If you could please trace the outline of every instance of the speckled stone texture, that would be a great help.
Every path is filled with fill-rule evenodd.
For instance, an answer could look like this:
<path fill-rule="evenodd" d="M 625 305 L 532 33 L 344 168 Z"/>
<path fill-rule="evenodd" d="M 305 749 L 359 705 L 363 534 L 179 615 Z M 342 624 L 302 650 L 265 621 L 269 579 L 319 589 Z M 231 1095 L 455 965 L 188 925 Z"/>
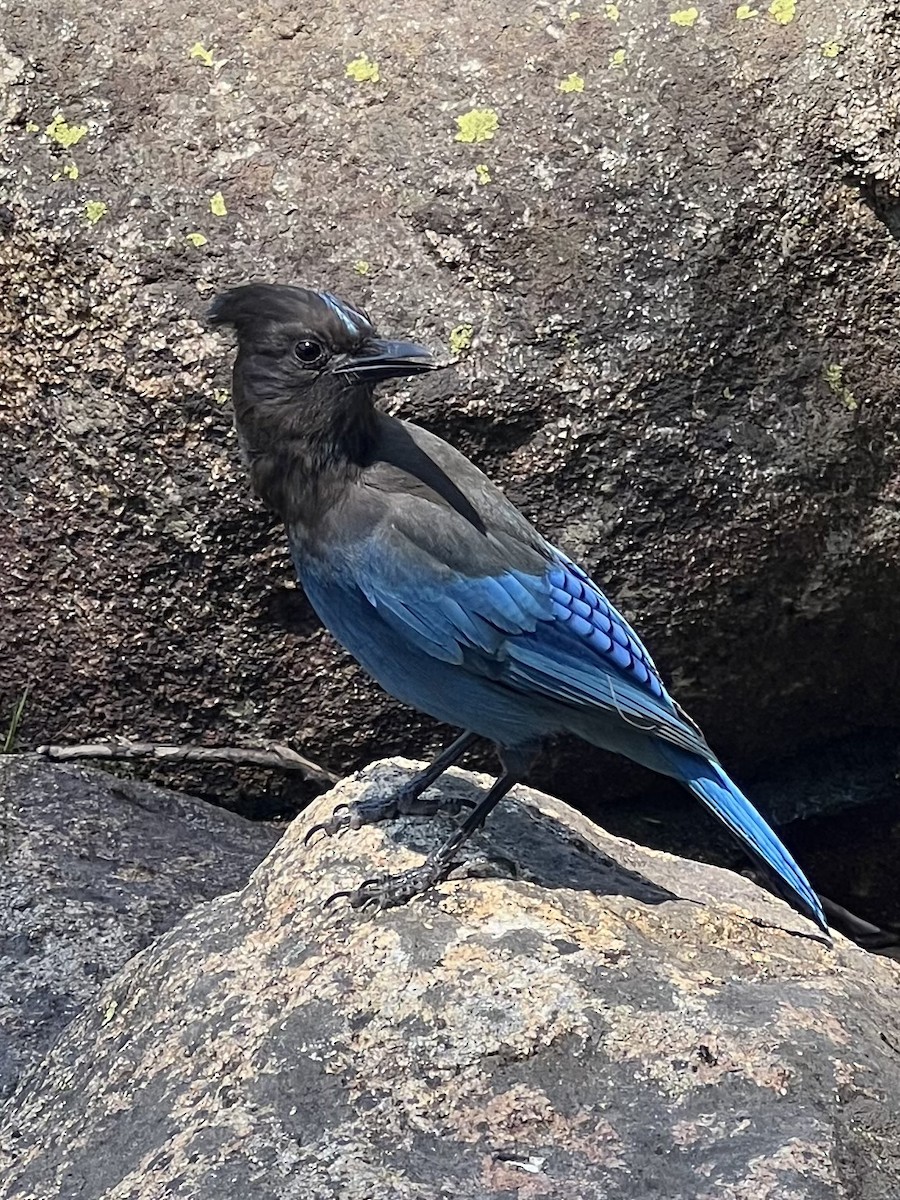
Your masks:
<path fill-rule="evenodd" d="M 781 24 L 765 6 L 703 5 L 681 25 L 652 0 L 629 0 L 612 20 L 603 5 L 519 4 L 303 5 L 276 0 L 185 9 L 166 0 L 118 5 L 40 0 L 3 9 L 0 294 L 0 495 L 2 711 L 31 683 L 24 744 L 113 734 L 161 740 L 291 740 L 336 770 L 393 751 L 423 753 L 435 730 L 384 698 L 329 641 L 294 586 L 281 534 L 249 496 L 229 423 L 227 346 L 199 323 L 214 291 L 254 277 L 325 285 L 369 307 L 384 328 L 460 354 L 453 369 L 390 394 L 389 407 L 458 442 L 622 602 L 678 696 L 738 775 L 774 753 L 871 725 L 899 725 L 895 663 L 900 643 L 900 484 L 896 390 L 898 263 L 897 16 L 888 4 L 780 3 Z M 610 766 L 587 750 L 562 773 L 539 776 L 582 803 Z M 458 142 L 457 116 L 493 109 L 497 127 L 488 141 Z M 207 793 L 225 796 L 247 777 L 221 770 L 204 774 Z M 377 66 L 378 81 L 345 73 L 363 53 Z M 574 71 L 584 90 L 558 88 Z"/>
<path fill-rule="evenodd" d="M 839 1200 L 894 1200 L 900 1191 L 900 970 L 839 940 L 830 950 L 803 919 L 741 877 L 616 840 L 555 800 L 523 788 L 502 804 L 475 847 L 517 872 L 447 881 L 432 897 L 368 920 L 323 900 L 367 875 L 414 864 L 446 834 L 446 819 L 402 820 L 303 846 L 304 833 L 337 803 L 395 786 L 413 765 L 396 760 L 339 785 L 293 824 L 241 893 L 200 905 L 108 983 L 11 1099 L 0 1134 L 0 1195 L 6 1200 L 77 1196 L 82 1200 L 287 1200 L 537 1200 Z M 455 771 L 443 785 L 469 796 L 484 779 Z"/>
<path fill-rule="evenodd" d="M 18 756 L 0 758 L 0 1102 L 11 1093 L 22 1070 L 37 1065 L 66 1024 L 95 996 L 101 984 L 196 904 L 242 886 L 279 836 L 274 826 L 253 823 L 190 797 L 79 766 L 61 766 Z"/>

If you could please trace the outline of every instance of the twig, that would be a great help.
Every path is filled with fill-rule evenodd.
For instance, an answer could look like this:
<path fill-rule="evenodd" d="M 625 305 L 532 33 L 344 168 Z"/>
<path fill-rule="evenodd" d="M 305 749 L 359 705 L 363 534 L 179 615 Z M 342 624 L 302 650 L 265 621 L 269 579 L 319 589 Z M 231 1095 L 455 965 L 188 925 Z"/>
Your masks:
<path fill-rule="evenodd" d="M 112 759 L 148 758 L 167 763 L 191 762 L 226 763 L 300 772 L 307 779 L 328 786 L 338 782 L 338 776 L 284 745 L 272 743 L 264 749 L 236 747 L 210 747 L 190 745 L 168 745 L 115 740 L 109 742 L 68 746 L 48 745 L 37 747 L 34 753 L 52 760 L 61 761 L 89 758 Z"/>

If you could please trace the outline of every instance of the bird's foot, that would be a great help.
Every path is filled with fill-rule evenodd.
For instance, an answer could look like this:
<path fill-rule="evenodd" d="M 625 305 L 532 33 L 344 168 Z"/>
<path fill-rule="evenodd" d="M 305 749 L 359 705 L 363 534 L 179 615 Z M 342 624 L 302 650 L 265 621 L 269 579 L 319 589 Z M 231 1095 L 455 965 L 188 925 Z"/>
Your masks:
<path fill-rule="evenodd" d="M 498 877 L 513 878 L 516 874 L 515 864 L 510 860 L 479 856 L 462 864 L 436 851 L 420 866 L 392 876 L 384 876 L 363 881 L 357 888 L 335 892 L 325 902 L 326 908 L 337 900 L 346 899 L 351 908 L 373 914 L 389 908 L 402 906 L 417 896 L 423 895 L 448 878 L 491 878 Z"/>
<path fill-rule="evenodd" d="M 308 846 L 318 832 L 330 837 L 349 829 L 355 830 L 364 826 L 398 818 L 404 816 L 433 816 L 440 812 L 457 817 L 464 809 L 475 807 L 472 800 L 427 789 L 416 788 L 413 780 L 409 785 L 403 786 L 391 793 L 369 800 L 361 800 L 337 805 L 328 819 L 313 826 L 305 835 L 304 842 Z"/>
<path fill-rule="evenodd" d="M 374 912 L 403 905 L 416 896 L 422 895 L 444 879 L 453 869 L 454 863 L 429 859 L 421 866 L 395 875 L 365 880 L 357 888 L 336 892 L 325 901 L 326 907 L 341 899 L 346 899 L 352 909 Z"/>

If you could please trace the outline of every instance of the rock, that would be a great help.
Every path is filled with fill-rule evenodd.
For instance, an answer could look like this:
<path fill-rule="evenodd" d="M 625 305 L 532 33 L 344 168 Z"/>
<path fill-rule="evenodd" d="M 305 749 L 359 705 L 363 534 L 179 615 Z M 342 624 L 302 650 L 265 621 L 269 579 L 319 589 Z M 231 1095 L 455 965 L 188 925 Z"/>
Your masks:
<path fill-rule="evenodd" d="M 446 834 L 447 818 L 401 820 L 303 846 L 304 833 L 336 804 L 392 787 L 412 764 L 385 762 L 340 785 L 295 822 L 242 891 L 198 906 L 105 985 L 9 1102 L 0 1139 L 2 1200 L 74 1194 L 86 1200 L 175 1196 L 209 1200 L 523 1198 L 664 1197 L 668 1200 L 889 1200 L 900 1191 L 900 972 L 894 963 L 868 956 L 839 938 L 831 950 L 804 919 L 739 876 L 616 840 L 556 800 L 521 787 L 494 815 L 478 841 L 491 857 L 514 862 L 518 876 L 451 880 L 425 900 L 366 919 L 324 899 L 369 875 L 414 864 Z M 476 777 L 456 771 L 442 786 L 471 796 Z"/>
<path fill-rule="evenodd" d="M 319 8 L 298 20 L 282 0 L 191 15 L 167 0 L 136 9 L 69 0 L 64 7 L 17 5 L 4 22 L 0 109 L 5 135 L 0 360 L 7 403 L 0 420 L 2 507 L 4 710 L 32 683 L 23 744 L 114 736 L 230 744 L 288 739 L 334 769 L 432 740 L 434 729 L 384 698 L 322 633 L 293 582 L 281 532 L 249 497 L 230 426 L 226 346 L 200 324 L 207 301 L 221 287 L 254 277 L 310 282 L 368 304 L 385 330 L 416 335 L 458 361 L 435 379 L 393 392 L 388 405 L 462 444 L 560 544 L 602 579 L 638 624 L 678 695 L 737 774 L 775 755 L 870 726 L 899 725 L 892 663 L 900 651 L 900 412 L 896 404 L 896 313 L 900 276 L 894 29 L 886 3 L 759 6 L 737 21 L 732 8 L 686 9 L 680 23 L 650 0 L 574 14 L 543 5 L 511 14 L 509 5 Z M 587 750 L 558 776 L 551 760 L 543 775 L 584 805 L 609 764 Z M 181 774 L 219 797 L 242 773 Z M 133 711 L 135 678 L 144 690 L 139 723 Z"/>
<path fill-rule="evenodd" d="M 196 904 L 242 886 L 275 841 L 279 833 L 271 826 L 256 825 L 202 801 L 79 766 L 59 766 L 21 756 L 0 757 L 0 1101 L 11 1092 L 21 1071 L 37 1064 L 72 1017 L 96 996 L 99 986 L 137 952 L 172 926 Z"/>

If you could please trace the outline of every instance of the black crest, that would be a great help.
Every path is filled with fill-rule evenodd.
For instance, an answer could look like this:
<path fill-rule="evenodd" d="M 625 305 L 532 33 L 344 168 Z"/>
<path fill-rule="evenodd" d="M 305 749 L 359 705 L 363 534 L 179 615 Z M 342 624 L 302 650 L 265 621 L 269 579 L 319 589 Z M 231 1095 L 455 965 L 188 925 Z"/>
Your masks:
<path fill-rule="evenodd" d="M 290 285 L 258 283 L 239 286 L 217 296 L 207 313 L 207 320 L 214 325 L 232 325 L 242 337 L 266 330 L 274 326 L 288 325 L 326 332 L 333 344 L 355 343 L 373 335 L 375 331 L 367 312 L 329 293 Z"/>

